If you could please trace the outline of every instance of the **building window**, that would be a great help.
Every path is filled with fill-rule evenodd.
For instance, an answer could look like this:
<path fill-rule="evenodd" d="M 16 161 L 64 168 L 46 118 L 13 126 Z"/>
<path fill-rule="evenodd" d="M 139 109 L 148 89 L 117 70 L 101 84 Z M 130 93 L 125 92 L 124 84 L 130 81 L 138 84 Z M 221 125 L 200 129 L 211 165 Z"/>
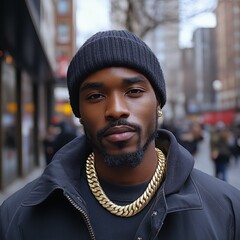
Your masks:
<path fill-rule="evenodd" d="M 22 93 L 21 91 L 22 115 L 22 121 L 21 119 L 22 127 L 21 126 L 22 132 L 21 134 L 22 138 L 22 160 L 23 158 L 22 167 L 23 175 L 25 175 L 31 171 L 34 167 L 35 166 L 34 157 L 34 140 L 33 142 L 34 136 L 34 113 L 35 109 L 33 97 L 33 91 L 32 80 L 29 74 L 25 71 L 23 71 L 21 77 Z"/>
<path fill-rule="evenodd" d="M 64 15 L 65 15 L 69 13 L 70 5 L 69 0 L 58 0 L 57 5 L 57 10 L 59 14 Z"/>
<path fill-rule="evenodd" d="M 66 44 L 69 43 L 70 39 L 70 26 L 68 24 L 64 23 L 60 23 L 57 28 L 57 35 L 58 43 L 62 44 Z"/>
<path fill-rule="evenodd" d="M 58 58 L 64 56 L 68 56 L 70 59 L 70 54 L 71 50 L 69 46 L 60 46 L 62 47 L 58 47 L 56 50 L 56 58 Z"/>

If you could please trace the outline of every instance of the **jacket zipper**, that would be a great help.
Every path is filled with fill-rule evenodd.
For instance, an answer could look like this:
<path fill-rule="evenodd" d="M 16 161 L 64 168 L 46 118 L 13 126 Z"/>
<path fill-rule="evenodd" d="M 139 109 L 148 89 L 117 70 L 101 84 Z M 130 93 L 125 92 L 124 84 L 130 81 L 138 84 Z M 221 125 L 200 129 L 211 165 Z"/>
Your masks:
<path fill-rule="evenodd" d="M 76 204 L 72 198 L 67 194 L 65 194 L 66 197 L 73 207 L 77 209 L 83 216 L 85 222 L 87 226 L 90 236 L 92 240 L 95 240 L 95 238 L 93 230 L 89 219 L 87 214 L 86 213 L 80 206 Z"/>

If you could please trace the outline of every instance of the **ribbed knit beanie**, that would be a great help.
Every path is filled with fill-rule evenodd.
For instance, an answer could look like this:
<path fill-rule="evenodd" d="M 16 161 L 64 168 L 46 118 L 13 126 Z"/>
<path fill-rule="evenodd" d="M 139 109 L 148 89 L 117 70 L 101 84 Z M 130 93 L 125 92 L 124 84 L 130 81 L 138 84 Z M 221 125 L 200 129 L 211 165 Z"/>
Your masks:
<path fill-rule="evenodd" d="M 95 72 L 104 68 L 111 67 L 126 67 L 137 71 L 143 74 L 150 82 L 155 92 L 157 98 L 160 102 L 161 107 L 163 107 L 166 101 L 166 95 L 165 82 L 159 62 L 152 50 L 136 35 L 126 30 L 110 30 L 96 33 L 85 42 L 75 55 L 70 63 L 67 74 L 67 82 L 70 98 L 70 102 L 73 112 L 76 117 L 80 117 L 79 104 L 79 94 L 80 86 L 86 77 Z"/>

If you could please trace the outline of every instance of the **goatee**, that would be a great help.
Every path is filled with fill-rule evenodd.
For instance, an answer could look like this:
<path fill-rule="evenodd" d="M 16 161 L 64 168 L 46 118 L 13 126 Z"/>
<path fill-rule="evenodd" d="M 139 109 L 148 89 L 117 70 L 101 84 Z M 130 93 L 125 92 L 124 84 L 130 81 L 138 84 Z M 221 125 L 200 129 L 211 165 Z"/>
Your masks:
<path fill-rule="evenodd" d="M 114 168 L 125 167 L 129 167 L 133 168 L 139 165 L 143 159 L 144 153 L 151 142 L 156 138 L 157 132 L 157 127 L 154 132 L 149 135 L 143 147 L 141 147 L 141 141 L 140 143 L 141 135 L 141 129 L 138 125 L 130 123 L 124 120 L 119 120 L 121 121 L 114 122 L 110 124 L 110 125 L 98 132 L 97 137 L 99 142 L 101 143 L 105 131 L 114 126 L 121 125 L 127 125 L 133 128 L 134 128 L 138 135 L 139 140 L 137 144 L 137 150 L 134 152 L 126 153 L 118 155 L 116 155 L 108 154 L 103 146 L 100 143 L 100 148 L 98 145 L 98 149 L 101 153 L 104 159 L 104 162 L 110 167 Z M 115 144 L 120 148 L 118 149 L 120 149 L 124 147 L 127 143 L 125 142 L 119 142 Z"/>

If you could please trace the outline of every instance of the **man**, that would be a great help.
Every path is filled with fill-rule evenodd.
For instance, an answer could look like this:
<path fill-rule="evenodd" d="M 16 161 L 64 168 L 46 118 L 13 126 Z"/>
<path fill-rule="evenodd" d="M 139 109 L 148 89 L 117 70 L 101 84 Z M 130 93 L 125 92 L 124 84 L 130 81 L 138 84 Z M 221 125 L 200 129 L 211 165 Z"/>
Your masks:
<path fill-rule="evenodd" d="M 53 161 L 46 169 L 41 177 L 28 185 L 5 201 L 1 207 L 1 239 L 41 240 L 46 239 L 95 239 L 99 240 L 120 239 L 128 240 L 137 239 L 200 239 L 240 239 L 240 192 L 230 185 L 193 168 L 194 162 L 189 152 L 179 145 L 174 137 L 170 132 L 158 129 L 157 123 L 166 100 L 165 83 L 160 65 L 155 55 L 143 41 L 129 31 L 114 31 L 99 32 L 86 41 L 73 58 L 68 69 L 68 85 L 71 105 L 75 116 L 79 118 L 84 128 L 85 136 L 77 138 L 62 148 L 54 157 Z"/>

